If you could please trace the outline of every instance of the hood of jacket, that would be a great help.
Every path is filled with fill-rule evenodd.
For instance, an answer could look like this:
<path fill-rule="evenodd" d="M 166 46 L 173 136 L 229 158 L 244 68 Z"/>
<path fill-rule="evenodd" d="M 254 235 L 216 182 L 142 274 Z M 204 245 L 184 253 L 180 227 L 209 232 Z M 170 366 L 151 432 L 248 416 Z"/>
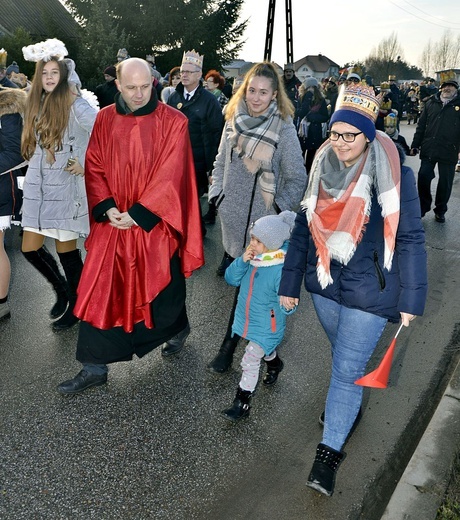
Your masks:
<path fill-rule="evenodd" d="M 10 114 L 14 114 L 19 113 L 23 116 L 27 97 L 27 93 L 20 89 L 1 88 L 0 91 L 0 117 Z"/>

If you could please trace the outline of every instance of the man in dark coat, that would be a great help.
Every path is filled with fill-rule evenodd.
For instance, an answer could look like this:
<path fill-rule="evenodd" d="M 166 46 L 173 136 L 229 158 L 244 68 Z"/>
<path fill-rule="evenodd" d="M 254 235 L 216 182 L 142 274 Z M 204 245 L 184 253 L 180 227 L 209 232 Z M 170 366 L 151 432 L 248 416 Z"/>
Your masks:
<path fill-rule="evenodd" d="M 431 208 L 432 199 L 430 187 L 432 181 L 435 177 L 434 168 L 438 166 L 439 179 L 436 192 L 434 212 L 436 220 L 441 223 L 445 223 L 445 214 L 447 210 L 447 204 L 451 194 L 456 165 L 459 158 L 460 144 L 460 97 L 457 80 L 449 80 L 442 83 L 439 92 L 430 98 L 426 103 L 417 126 L 411 146 L 411 155 L 416 155 L 420 149 L 421 166 L 418 175 L 418 189 L 420 200 L 422 218 Z"/>
<path fill-rule="evenodd" d="M 203 60 L 203 56 L 201 56 L 193 50 L 184 53 L 180 70 L 181 81 L 168 99 L 168 105 L 180 110 L 188 119 L 188 123 L 198 188 L 199 197 L 208 191 L 208 178 L 211 174 L 215 158 L 217 154 L 224 122 L 221 107 L 216 97 L 204 88 L 201 81 Z"/>
<path fill-rule="evenodd" d="M 115 66 L 108 66 L 104 71 L 105 83 L 98 85 L 95 90 L 95 94 L 99 102 L 100 109 L 104 107 L 114 103 L 114 98 L 118 91 L 115 81 L 116 79 L 116 70 Z"/>
<path fill-rule="evenodd" d="M 298 90 L 302 83 L 295 74 L 294 66 L 292 63 L 284 64 L 284 71 L 283 80 L 285 89 L 287 94 L 289 98 L 293 104 L 295 109 L 297 109 L 299 96 Z"/>

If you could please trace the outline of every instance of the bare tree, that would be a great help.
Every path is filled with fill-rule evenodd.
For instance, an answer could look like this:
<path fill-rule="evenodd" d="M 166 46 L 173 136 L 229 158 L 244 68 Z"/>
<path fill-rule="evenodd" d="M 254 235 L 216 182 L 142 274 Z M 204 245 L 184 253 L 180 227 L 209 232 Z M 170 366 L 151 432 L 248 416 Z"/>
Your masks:
<path fill-rule="evenodd" d="M 419 59 L 419 63 L 426 77 L 432 76 L 434 72 L 433 61 L 433 54 L 434 56 L 433 46 L 431 40 L 428 40 Z"/>
<path fill-rule="evenodd" d="M 456 38 L 450 30 L 446 30 L 439 41 L 433 44 L 429 40 L 423 51 L 420 59 L 420 63 L 426 75 L 433 75 L 436 71 L 449 69 L 457 67 L 460 59 L 460 34 Z"/>
<path fill-rule="evenodd" d="M 397 34 L 395 31 L 389 37 L 384 39 L 379 43 L 377 47 L 372 50 L 368 58 L 375 58 L 381 61 L 392 62 L 403 58 L 403 51 L 401 46 L 398 41 Z"/>

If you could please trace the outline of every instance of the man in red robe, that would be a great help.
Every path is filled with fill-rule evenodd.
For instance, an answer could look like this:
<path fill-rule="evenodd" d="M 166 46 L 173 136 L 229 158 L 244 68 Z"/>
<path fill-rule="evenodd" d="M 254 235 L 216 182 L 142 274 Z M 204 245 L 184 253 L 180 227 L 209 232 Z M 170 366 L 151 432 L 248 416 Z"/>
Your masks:
<path fill-rule="evenodd" d="M 162 356 L 175 354 L 182 348 L 190 331 L 185 304 L 185 278 L 204 264 L 200 213 L 187 118 L 178 111 L 158 101 L 147 62 L 136 57 L 120 62 L 117 68 L 117 95 L 114 103 L 99 112 L 86 153 L 85 174 L 91 221 L 90 234 L 85 244 L 87 255 L 78 290 L 78 297 L 74 312 L 81 319 L 76 357 L 84 366 L 77 376 L 60 384 L 57 390 L 63 394 L 72 394 L 106 383 L 109 363 L 131 360 L 134 353 L 140 358 L 162 343 Z"/>

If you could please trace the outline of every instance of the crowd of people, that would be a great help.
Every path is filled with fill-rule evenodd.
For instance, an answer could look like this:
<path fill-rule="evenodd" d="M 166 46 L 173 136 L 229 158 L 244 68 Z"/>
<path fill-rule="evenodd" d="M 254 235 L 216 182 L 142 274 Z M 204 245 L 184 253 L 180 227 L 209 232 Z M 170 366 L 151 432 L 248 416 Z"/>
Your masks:
<path fill-rule="evenodd" d="M 377 88 L 369 76 L 363 80 L 355 70 L 342 77 L 297 79 L 293 64 L 286 64 L 281 74 L 272 62 L 256 63 L 230 84 L 216 69 L 204 70 L 204 56 L 193 50 L 184 50 L 182 62 L 163 77 L 155 70 L 153 57 L 137 58 L 120 48 L 115 62 L 103 69 L 104 81 L 93 94 L 84 90 L 63 42 L 53 39 L 23 48 L 25 59 L 36 63 L 35 74 L 29 85 L 20 86 L 9 79 L 20 73 L 14 63 L 0 72 L 0 320 L 12 315 L 9 302 L 10 266 L 2 241 L 12 223 L 22 221 L 22 251 L 26 259 L 49 282 L 57 297 L 49 315 L 55 332 L 79 325 L 76 356 L 82 367 L 76 376 L 57 385 L 62 395 L 76 394 L 107 383 L 110 364 L 144 356 L 160 345 L 162 357 L 174 356 L 183 349 L 192 326 L 187 316 L 185 279 L 204 264 L 203 240 L 207 226 L 221 222 L 223 257 L 216 273 L 236 288 L 221 346 L 207 368 L 218 375 L 230 370 L 238 344 L 245 342 L 241 363 L 242 373 L 233 402 L 221 414 L 233 423 L 249 416 L 252 397 L 258 386 L 261 361 L 265 362 L 264 386 L 274 385 L 285 365 L 278 354 L 289 316 L 299 307 L 304 285 L 330 344 L 332 370 L 326 401 L 319 422 L 325 427 L 306 485 L 330 497 L 334 491 L 336 471 L 345 455 L 342 449 L 361 416 L 362 388 L 354 383 L 362 376 L 388 321 L 406 326 L 424 311 L 427 289 L 426 255 L 422 217 L 432 209 L 431 184 L 437 164 L 439 177 L 434 206 L 436 222 L 444 223 L 460 146 L 460 96 L 456 79 L 448 79 L 440 85 L 398 85 L 392 75 Z M 418 126 L 410 147 L 399 131 L 402 114 Z M 420 153 L 421 162 L 418 179 L 404 163 L 405 156 Z M 58 261 L 45 245 L 46 239 L 54 239 Z M 84 262 L 76 243 L 84 237 L 86 254 Z M 203 216 L 201 199 L 207 193 L 208 209 Z"/>

